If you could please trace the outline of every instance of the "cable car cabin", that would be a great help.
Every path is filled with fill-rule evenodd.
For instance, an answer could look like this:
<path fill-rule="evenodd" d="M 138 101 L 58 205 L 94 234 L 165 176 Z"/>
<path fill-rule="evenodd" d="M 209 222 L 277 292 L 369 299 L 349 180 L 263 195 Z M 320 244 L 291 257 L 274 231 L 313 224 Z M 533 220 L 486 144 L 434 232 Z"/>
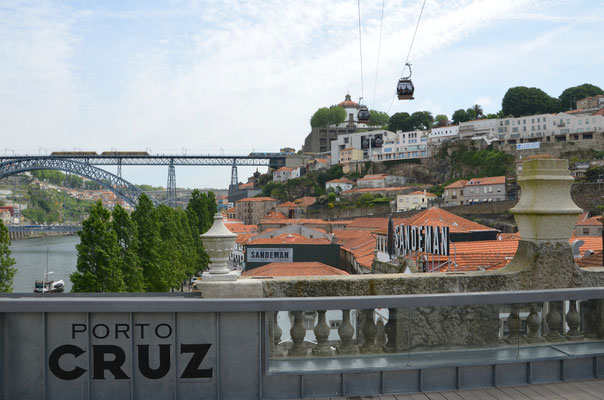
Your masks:
<path fill-rule="evenodd" d="M 368 122 L 370 117 L 370 113 L 367 107 L 364 106 L 360 108 L 358 114 L 358 122 L 361 123 L 366 123 Z"/>
<path fill-rule="evenodd" d="M 414 92 L 414 87 L 412 81 L 409 79 L 399 79 L 399 81 L 397 87 L 397 91 L 398 99 L 401 100 L 411 100 L 415 98 L 413 96 Z"/>

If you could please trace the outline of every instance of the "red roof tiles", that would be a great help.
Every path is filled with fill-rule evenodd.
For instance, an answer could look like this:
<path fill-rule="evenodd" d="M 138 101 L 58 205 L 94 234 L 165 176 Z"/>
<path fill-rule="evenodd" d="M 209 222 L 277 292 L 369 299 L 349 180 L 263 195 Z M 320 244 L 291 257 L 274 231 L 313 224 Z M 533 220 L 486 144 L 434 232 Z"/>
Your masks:
<path fill-rule="evenodd" d="M 272 263 L 245 271 L 241 274 L 244 276 L 252 276 L 256 277 L 265 276 L 269 277 L 288 276 L 317 276 L 340 275 L 350 275 L 346 272 L 319 262 L 287 262 L 285 263 Z"/>

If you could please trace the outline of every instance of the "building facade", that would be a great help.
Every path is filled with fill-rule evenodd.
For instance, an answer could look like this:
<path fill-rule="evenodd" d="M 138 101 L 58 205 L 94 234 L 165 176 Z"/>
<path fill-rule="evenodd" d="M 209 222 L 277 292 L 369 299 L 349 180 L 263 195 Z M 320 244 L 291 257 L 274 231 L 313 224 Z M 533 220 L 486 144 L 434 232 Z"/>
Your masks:
<path fill-rule="evenodd" d="M 429 133 L 428 138 L 429 143 L 438 145 L 439 144 L 446 141 L 451 140 L 457 139 L 459 136 L 459 125 L 447 125 L 445 126 L 432 128 Z"/>
<path fill-rule="evenodd" d="M 396 206 L 397 212 L 412 210 L 423 210 L 431 207 L 433 200 L 437 198 L 437 196 L 424 190 L 425 191 L 418 191 L 407 194 L 397 195 Z"/>
<path fill-rule="evenodd" d="M 498 201 L 503 201 L 507 199 L 506 188 L 506 181 L 505 176 L 500 176 L 496 177 L 474 178 L 467 182 L 463 189 L 463 195 L 465 204 L 470 204 L 474 203 Z"/>
<path fill-rule="evenodd" d="M 267 197 L 255 197 L 253 198 L 245 198 L 240 200 L 235 203 L 236 213 L 236 218 L 243 221 L 246 225 L 257 225 L 260 220 L 272 209 L 276 207 L 277 203 L 277 200 Z"/>
<path fill-rule="evenodd" d="M 463 205 L 464 201 L 463 188 L 467 184 L 468 180 L 459 180 L 445 187 L 444 186 L 443 196 L 444 204 L 449 205 Z"/>

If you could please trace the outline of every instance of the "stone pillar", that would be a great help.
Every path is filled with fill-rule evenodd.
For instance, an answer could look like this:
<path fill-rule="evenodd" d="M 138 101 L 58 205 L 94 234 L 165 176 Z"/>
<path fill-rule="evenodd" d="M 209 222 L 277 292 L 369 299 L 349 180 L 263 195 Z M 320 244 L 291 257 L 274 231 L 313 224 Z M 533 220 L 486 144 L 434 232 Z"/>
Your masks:
<path fill-rule="evenodd" d="M 352 340 L 354 333 L 354 328 L 350 320 L 350 310 L 346 309 L 347 310 L 342 310 L 342 321 L 338 330 L 340 338 L 340 344 L 337 348 L 337 353 L 346 355 L 351 354 L 358 354 L 358 347 L 352 344 Z"/>
<path fill-rule="evenodd" d="M 202 280 L 207 281 L 235 281 L 240 274 L 240 271 L 233 271 L 228 268 L 228 262 L 230 255 L 234 248 L 237 235 L 231 232 L 225 227 L 222 214 L 217 212 L 214 216 L 214 222 L 212 226 L 206 233 L 201 235 L 201 238 L 204 248 L 210 259 L 210 269 L 202 274 Z"/>
<path fill-rule="evenodd" d="M 325 317 L 326 311 L 324 310 L 319 310 L 317 323 L 313 330 L 317 341 L 316 345 L 313 349 L 313 354 L 319 356 L 327 356 L 332 355 L 332 350 L 328 343 L 330 329 Z"/>
<path fill-rule="evenodd" d="M 521 238 L 516 255 L 512 261 L 500 271 L 521 271 L 525 273 L 519 281 L 520 285 L 519 289 L 554 288 L 575 286 L 573 275 L 578 276 L 580 272 L 576 266 L 569 242 L 577 217 L 582 211 L 571 199 L 570 190 L 573 180 L 568 169 L 568 160 L 536 158 L 524 161 L 522 174 L 517 178 L 521 189 L 521 196 L 516 206 L 510 210 L 514 215 Z"/>

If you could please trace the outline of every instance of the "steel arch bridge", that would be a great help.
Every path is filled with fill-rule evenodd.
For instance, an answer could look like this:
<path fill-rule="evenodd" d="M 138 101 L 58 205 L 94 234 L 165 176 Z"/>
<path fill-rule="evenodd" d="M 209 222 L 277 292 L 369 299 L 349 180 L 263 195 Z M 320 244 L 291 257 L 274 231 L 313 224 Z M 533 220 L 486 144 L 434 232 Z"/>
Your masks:
<path fill-rule="evenodd" d="M 86 163 L 64 158 L 47 158 L 34 157 L 30 158 L 22 158 L 6 161 L 0 163 L 0 179 L 12 175 L 27 171 L 48 169 L 66 171 L 89 179 L 97 183 L 116 194 L 120 198 L 132 206 L 136 206 L 140 195 L 145 192 L 139 188 L 118 176 L 110 173 L 104 170 Z M 151 196 L 147 195 L 155 205 L 160 204 L 157 200 Z"/>

